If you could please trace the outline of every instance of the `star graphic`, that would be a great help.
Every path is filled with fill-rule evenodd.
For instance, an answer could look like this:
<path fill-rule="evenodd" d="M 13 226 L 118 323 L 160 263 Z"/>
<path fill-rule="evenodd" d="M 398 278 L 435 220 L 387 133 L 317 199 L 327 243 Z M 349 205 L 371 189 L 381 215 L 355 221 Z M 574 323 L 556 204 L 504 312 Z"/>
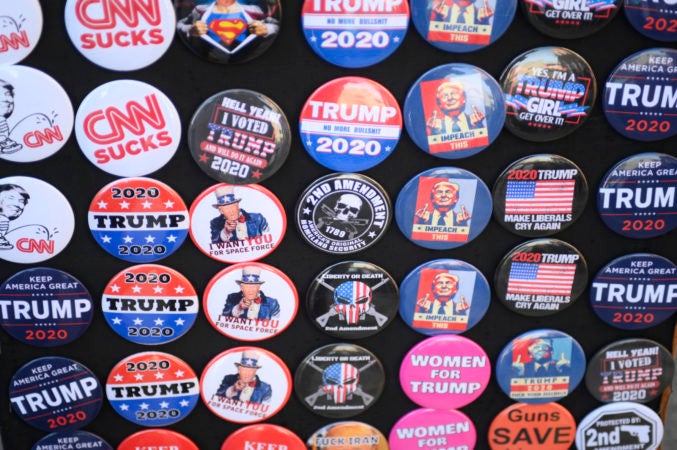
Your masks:
<path fill-rule="evenodd" d="M 180 318 L 179 318 L 175 320 L 175 324 L 178 326 L 180 326 L 184 325 L 185 321 L 184 319 Z"/>
<path fill-rule="evenodd" d="M 311 212 L 310 208 L 307 208 L 307 207 L 303 209 L 303 214 L 305 215 L 309 215 Z"/>
<path fill-rule="evenodd" d="M 169 243 L 173 243 L 177 241 L 177 236 L 171 234 L 167 236 L 167 240 Z"/>
<path fill-rule="evenodd" d="M 176 370 L 178 371 L 174 372 L 175 377 L 180 378 L 184 376 L 184 372 L 181 370 Z"/>
<path fill-rule="evenodd" d="M 395 36 L 394 38 L 393 36 L 393 41 L 395 42 L 399 42 L 400 40 L 401 39 L 397 36 Z"/>
<path fill-rule="evenodd" d="M 112 319 L 113 324 L 116 325 L 120 325 L 122 321 L 119 317 L 116 317 Z"/>
<path fill-rule="evenodd" d="M 115 284 L 111 286 L 111 291 L 115 293 L 119 292 L 120 291 L 120 287 Z"/>
<path fill-rule="evenodd" d="M 310 40 L 313 42 L 316 42 L 317 40 L 318 39 L 314 36 L 311 36 Z"/>
<path fill-rule="evenodd" d="M 174 289 L 176 294 L 177 293 L 183 293 L 184 291 L 184 287 L 182 286 L 177 286 Z"/>
<path fill-rule="evenodd" d="M 166 200 L 168 201 L 164 202 L 164 207 L 168 209 L 173 208 L 174 206 L 174 202 L 170 200 Z"/>
<path fill-rule="evenodd" d="M 165 401 L 159 403 L 160 407 L 160 408 L 165 409 L 167 409 L 169 407 L 169 403 Z"/>
<path fill-rule="evenodd" d="M 181 400 L 179 404 L 180 404 L 181 407 L 187 407 L 189 404 L 190 403 L 186 400 Z"/>
<path fill-rule="evenodd" d="M 106 209 L 107 207 L 107 203 L 104 201 L 102 200 L 98 202 L 98 207 L 101 209 Z"/>
<path fill-rule="evenodd" d="M 124 237 L 123 238 L 124 243 L 128 244 L 133 242 L 133 238 L 130 236 L 128 235 Z"/>
<path fill-rule="evenodd" d="M 148 235 L 145 237 L 145 241 L 148 243 L 154 243 L 155 239 L 155 237 L 151 235 Z"/>
<path fill-rule="evenodd" d="M 200 162 L 205 163 L 207 163 L 209 160 L 209 156 L 203 153 L 202 152 L 199 157 Z"/>
<path fill-rule="evenodd" d="M 159 380 L 164 378 L 164 373 L 160 372 L 156 372 L 155 374 L 155 378 Z"/>
<path fill-rule="evenodd" d="M 144 379 L 144 375 L 140 373 L 137 373 L 134 378 L 138 381 L 142 381 Z"/>
<path fill-rule="evenodd" d="M 150 201 L 146 200 L 146 201 L 142 203 L 143 208 L 146 209 L 150 209 L 152 207 L 152 203 Z"/>
<path fill-rule="evenodd" d="M 368 235 L 370 238 L 374 238 L 376 235 L 376 233 L 372 231 L 368 233 Z"/>
<path fill-rule="evenodd" d="M 110 236 L 106 235 L 105 235 L 101 237 L 102 242 L 107 244 L 110 243 L 112 238 Z"/>
<path fill-rule="evenodd" d="M 164 324 L 164 320 L 159 318 L 158 318 L 154 321 L 155 325 L 160 326 Z"/>
<path fill-rule="evenodd" d="M 163 292 L 163 287 L 161 286 L 157 286 L 153 288 L 154 293 L 158 293 L 158 294 Z"/>
<path fill-rule="evenodd" d="M 140 286 L 136 285 L 132 287 L 132 291 L 135 293 L 140 293 L 142 289 L 141 288 Z"/>
<path fill-rule="evenodd" d="M 121 404 L 120 406 L 120 410 L 123 411 L 127 411 L 129 409 L 129 405 L 125 404 Z"/>
<path fill-rule="evenodd" d="M 123 376 L 119 374 L 116 374 L 114 378 L 115 381 L 118 382 L 119 382 L 123 380 Z"/>
<path fill-rule="evenodd" d="M 150 407 L 149 406 L 148 404 L 144 402 L 145 403 L 143 403 L 139 405 L 140 409 L 145 410 L 146 410 Z"/>
<path fill-rule="evenodd" d="M 258 169 L 252 172 L 252 177 L 256 179 L 258 179 L 262 176 L 262 172 Z"/>
<path fill-rule="evenodd" d="M 143 321 L 143 320 L 137 317 L 137 318 L 134 319 L 133 322 L 134 325 L 138 326 L 142 325 Z"/>
<path fill-rule="evenodd" d="M 120 204 L 119 203 L 121 209 L 129 209 L 130 204 L 129 203 L 129 202 L 123 200 Z"/>

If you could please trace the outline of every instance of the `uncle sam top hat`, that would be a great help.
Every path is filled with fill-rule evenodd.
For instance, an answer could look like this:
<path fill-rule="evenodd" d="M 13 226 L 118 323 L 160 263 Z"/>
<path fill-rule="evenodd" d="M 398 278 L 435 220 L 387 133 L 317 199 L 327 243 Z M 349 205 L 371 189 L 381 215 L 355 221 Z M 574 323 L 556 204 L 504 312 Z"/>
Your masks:
<path fill-rule="evenodd" d="M 258 352 L 251 350 L 246 350 L 242 353 L 241 362 L 235 362 L 234 365 L 249 368 L 254 368 L 258 369 L 262 367 L 258 363 L 260 356 Z"/>
<path fill-rule="evenodd" d="M 260 279 L 261 270 L 259 267 L 251 266 L 247 266 L 242 269 L 242 280 L 236 280 L 236 283 L 241 284 L 243 283 L 248 284 L 262 284 L 266 282 Z"/>
<path fill-rule="evenodd" d="M 212 206 L 216 208 L 220 206 L 225 206 L 234 203 L 239 202 L 241 199 L 235 197 L 234 192 L 234 187 L 229 185 L 230 186 L 221 186 L 216 189 L 214 193 L 216 198 L 217 203 Z"/>

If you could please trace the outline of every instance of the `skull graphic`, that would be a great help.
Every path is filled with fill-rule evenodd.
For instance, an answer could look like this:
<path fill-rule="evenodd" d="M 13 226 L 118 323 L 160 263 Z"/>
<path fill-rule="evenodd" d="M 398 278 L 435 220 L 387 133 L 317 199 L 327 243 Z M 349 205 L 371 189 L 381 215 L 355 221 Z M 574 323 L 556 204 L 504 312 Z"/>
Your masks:
<path fill-rule="evenodd" d="M 327 367 L 322 373 L 323 389 L 328 398 L 333 398 L 334 404 L 343 404 L 350 398 L 357 388 L 359 380 L 359 370 L 353 365 L 346 363 L 334 363 Z"/>
<path fill-rule="evenodd" d="M 348 221 L 356 218 L 360 211 L 363 202 L 357 195 L 351 194 L 342 194 L 338 200 L 334 208 L 335 215 L 335 219 L 343 221 Z"/>
<path fill-rule="evenodd" d="M 372 300 L 372 291 L 370 287 L 363 282 L 355 281 L 348 281 L 339 285 L 334 292 L 334 307 L 340 318 L 346 321 L 347 324 L 357 324 L 359 320 L 364 318 L 364 314 L 369 310 Z"/>

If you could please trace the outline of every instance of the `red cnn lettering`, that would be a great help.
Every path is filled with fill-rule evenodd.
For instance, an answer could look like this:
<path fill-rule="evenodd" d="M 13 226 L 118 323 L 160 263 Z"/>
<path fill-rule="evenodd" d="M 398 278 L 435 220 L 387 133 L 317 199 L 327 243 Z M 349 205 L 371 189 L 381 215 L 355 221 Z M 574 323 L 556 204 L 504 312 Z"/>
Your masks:
<path fill-rule="evenodd" d="M 48 253 L 50 254 L 54 253 L 54 240 L 37 240 L 29 238 L 22 238 L 17 240 L 16 244 L 19 251 L 27 253 Z"/>
<path fill-rule="evenodd" d="M 16 50 L 22 47 L 28 48 L 30 44 L 26 31 L 21 30 L 19 34 L 13 32 L 9 35 L 0 34 L 0 52 L 5 52 L 11 49 Z"/>
<path fill-rule="evenodd" d="M 118 17 L 121 22 L 129 27 L 138 27 L 142 16 L 149 25 L 158 26 L 161 21 L 160 6 L 158 0 L 78 0 L 75 7 L 75 12 L 78 19 L 84 26 L 94 30 L 111 29 L 116 27 Z"/>
<path fill-rule="evenodd" d="M 135 101 L 127 102 L 125 111 L 121 111 L 115 107 L 95 111 L 86 116 L 83 124 L 84 132 L 90 140 L 100 145 L 107 145 L 123 139 L 125 135 L 125 129 L 137 136 L 142 136 L 147 132 L 144 123 L 157 130 L 163 129 L 166 123 L 156 96 L 152 94 L 144 97 L 145 101 L 145 106 Z"/>
<path fill-rule="evenodd" d="M 63 136 L 61 132 L 59 125 L 53 128 L 47 128 L 42 131 L 37 130 L 32 132 L 27 133 L 23 138 L 23 141 L 26 146 L 30 148 L 36 148 L 41 146 L 45 144 L 51 144 L 55 141 L 63 141 Z"/>

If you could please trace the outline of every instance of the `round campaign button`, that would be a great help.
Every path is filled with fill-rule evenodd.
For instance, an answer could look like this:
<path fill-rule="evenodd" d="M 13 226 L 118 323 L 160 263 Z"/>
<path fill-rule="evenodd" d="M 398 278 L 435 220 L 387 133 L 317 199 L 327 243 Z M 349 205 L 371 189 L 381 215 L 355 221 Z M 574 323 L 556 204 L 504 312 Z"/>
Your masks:
<path fill-rule="evenodd" d="M 295 209 L 296 213 L 296 223 L 302 237 L 313 247 L 324 252 L 341 255 L 358 252 L 376 243 L 386 232 L 391 220 L 392 210 L 390 200 L 384 188 L 372 179 L 364 175 L 351 173 L 334 173 L 322 177 L 311 183 L 301 195 Z"/>
<path fill-rule="evenodd" d="M 505 96 L 506 108 L 506 128 L 515 135 L 525 140 L 541 142 L 556 140 L 570 134 L 582 125 L 587 119 L 596 99 L 597 85 L 592 68 L 579 54 L 562 47 L 541 47 L 526 51 L 511 61 L 501 75 L 499 81 Z"/>
<path fill-rule="evenodd" d="M 154 0 L 150 2 L 134 1 L 122 6 L 107 3 L 78 0 L 67 0 L 65 8 L 65 27 L 71 42 L 80 53 L 91 62 L 107 69 L 121 71 L 133 71 L 147 66 L 158 60 L 168 49 L 174 37 L 176 21 L 173 5 L 170 0 Z"/>
<path fill-rule="evenodd" d="M 199 309 L 199 301 L 195 290 L 189 280 L 180 273 L 166 266 L 150 264 L 144 264 L 126 268 L 114 276 L 104 288 L 101 305 L 104 317 L 109 326 L 119 335 L 132 342 L 145 345 L 156 345 L 170 342 L 184 335 L 194 325 Z"/>
<path fill-rule="evenodd" d="M 93 301 L 86 287 L 78 280 L 68 273 L 52 268 L 37 267 L 24 270 L 14 274 L 0 284 L 0 324 L 7 333 L 19 341 L 40 347 L 52 347 L 70 343 L 79 337 L 87 330 L 93 318 Z"/>
<path fill-rule="evenodd" d="M 571 161 L 561 156 L 552 154 L 536 154 L 519 159 L 506 168 L 497 179 L 492 190 L 495 219 L 506 229 L 521 236 L 536 237 L 552 235 L 572 225 L 582 214 L 587 202 L 588 194 L 588 183 L 581 169 Z"/>
<path fill-rule="evenodd" d="M 39 179 L 25 176 L 12 176 L 0 179 L 0 259 L 16 263 L 37 263 L 47 260 L 60 253 L 69 243 L 73 234 L 75 225 L 74 214 L 70 204 L 65 196 L 53 186 Z"/>
<path fill-rule="evenodd" d="M 463 261 L 452 259 L 439 259 L 422 264 L 410 272 L 401 283 L 399 312 L 404 322 L 416 331 L 430 336 L 440 334 L 460 334 L 475 326 L 485 314 L 489 307 L 491 295 L 489 284 L 481 272 L 475 267 Z"/>
<path fill-rule="evenodd" d="M 659 324 L 668 319 L 676 312 L 677 306 L 674 301 L 677 294 L 677 266 L 671 261 L 661 256 L 647 253 L 634 253 L 614 259 L 599 270 L 590 287 L 590 300 L 594 311 L 602 321 L 617 328 L 632 330 L 646 329 Z"/>
<path fill-rule="evenodd" d="M 112 182 L 105 186 L 95 195 L 90 204 L 88 215 L 88 225 L 96 242 L 110 254 L 125 261 L 142 263 L 157 261 L 175 252 L 182 245 L 188 234 L 189 222 L 188 210 L 180 195 L 169 186 L 160 181 L 148 178 L 123 178 Z"/>
<path fill-rule="evenodd" d="M 446 410 L 462 407 L 469 404 L 478 398 L 488 386 L 491 373 L 490 361 L 485 351 L 475 342 L 465 337 L 454 335 L 441 335 L 428 338 L 414 346 L 405 356 L 400 366 L 399 377 L 401 386 L 405 394 L 415 403 L 422 407 L 438 410 Z"/>
<path fill-rule="evenodd" d="M 391 155 L 399 140 L 402 128 L 402 116 L 397 100 L 384 86 L 367 78 L 357 77 L 343 77 L 327 82 L 312 93 L 302 109 L 299 122 L 299 128 L 303 145 L 312 158 L 321 165 L 335 171 L 358 172 L 374 167 Z M 307 0 L 307 4 L 315 0 Z"/>
<path fill-rule="evenodd" d="M 527 0 L 520 0 L 522 9 L 530 23 L 539 31 L 551 37 L 562 39 L 573 39 L 585 37 L 595 33 L 611 22 L 621 8 L 622 0 L 580 1 L 573 0 L 565 1 Z"/>
<path fill-rule="evenodd" d="M 182 360 L 170 354 L 159 352 L 142 352 L 130 356 L 118 362 L 110 372 L 106 382 L 106 396 L 114 410 L 124 418 L 139 425 L 153 427 L 170 425 L 184 419 L 194 408 L 199 400 L 199 384 L 196 374 L 189 365 Z"/>
<path fill-rule="evenodd" d="M 90 432 L 78 430 L 52 433 L 44 437 L 34 444 L 31 450 L 42 450 L 79 449 L 115 450 L 111 445 L 100 437 Z"/>
<path fill-rule="evenodd" d="M 412 20 L 418 33 L 429 43 L 435 47 L 442 50 L 455 53 L 464 53 L 479 50 L 489 45 L 501 37 L 511 24 L 516 10 L 517 0 L 484 0 L 480 1 L 470 0 L 437 1 L 433 0 L 411 0 L 411 10 Z"/>
<path fill-rule="evenodd" d="M 585 382 L 590 393 L 598 400 L 605 403 L 623 401 L 630 401 L 642 403 L 650 402 L 662 394 L 665 389 L 671 385 L 674 372 L 674 361 L 670 351 L 657 342 L 643 338 L 633 338 L 614 342 L 601 349 L 591 358 L 586 371 Z"/>
<path fill-rule="evenodd" d="M 514 400 L 530 404 L 541 404 L 556 401 L 565 397 L 575 389 L 583 378 L 586 366 L 586 359 L 583 349 L 577 341 L 567 334 L 557 330 L 545 329 L 538 329 L 521 334 L 508 343 L 499 354 L 496 365 L 496 378 L 503 392 Z"/>
<path fill-rule="evenodd" d="M 165 448 L 173 450 L 199 450 L 196 444 L 191 440 L 185 436 L 177 432 L 167 429 L 147 429 L 133 434 L 129 436 L 120 443 L 116 450 L 134 450 L 155 448 L 160 449 Z"/>
<path fill-rule="evenodd" d="M 453 410 L 418 409 L 408 413 L 397 421 L 391 430 L 389 436 L 390 450 L 409 450 L 413 449 L 434 450 L 443 448 L 474 449 L 477 441 L 477 433 L 474 425 L 470 418 L 461 411 Z"/>
<path fill-rule="evenodd" d="M 512 249 L 502 258 L 495 272 L 494 287 L 497 296 L 508 309 L 526 316 L 545 316 L 554 314 L 571 306 L 585 290 L 587 286 L 588 274 L 587 264 L 582 254 L 572 245 L 556 239 L 536 239 L 521 244 Z"/>
<path fill-rule="evenodd" d="M 12 409 L 22 420 L 39 429 L 47 432 L 76 430 L 83 427 L 95 419 L 101 407 L 103 396 L 101 386 L 97 378 L 88 368 L 76 361 L 63 357 L 50 356 L 34 359 L 17 370 L 12 377 L 9 384 L 9 398 Z"/>
<path fill-rule="evenodd" d="M 3 100 L 0 121 L 0 158 L 13 162 L 35 162 L 51 156 L 63 147 L 70 136 L 73 129 L 74 115 L 73 108 L 68 95 L 61 85 L 46 73 L 27 66 L 10 65 L 0 67 L 1 91 Z M 8 19 L 4 17 L 0 21 Z"/>
<path fill-rule="evenodd" d="M 411 87 L 405 99 L 404 106 L 405 124 L 408 134 L 418 147 L 431 155 L 446 159 L 457 159 L 472 156 L 482 151 L 496 139 L 504 125 L 506 107 L 501 87 L 493 77 L 480 68 L 464 63 L 449 63 L 434 68 L 423 74 Z"/>
<path fill-rule="evenodd" d="M 144 82 L 122 79 L 106 83 L 92 90 L 79 105 L 75 120 L 75 133 L 79 148 L 89 161 L 103 171 L 121 177 L 143 176 L 156 171 L 166 165 L 176 152 L 181 139 L 181 122 L 178 112 L 168 97 L 158 89 Z"/>
<path fill-rule="evenodd" d="M 627 57 L 611 72 L 605 84 L 603 109 L 608 121 L 617 132 L 628 138 L 640 141 L 656 141 L 677 135 L 677 104 L 671 96 L 674 85 L 674 74 L 677 70 L 677 50 L 668 48 L 654 48 L 642 50 Z"/>
<path fill-rule="evenodd" d="M 33 51 L 41 36 L 43 25 L 43 15 L 39 0 L 25 0 L 18 2 L 3 2 L 0 6 L 0 48 L 0 65 L 9 65 L 17 63 L 24 59 Z"/>
<path fill-rule="evenodd" d="M 677 218 L 674 213 L 675 209 L 675 191 L 677 187 L 677 158 L 668 154 L 656 153 L 642 153 L 624 159 L 611 168 L 603 178 L 598 189 L 597 200 L 597 209 L 604 223 L 614 231 L 626 237 L 642 239 L 651 238 L 665 234 L 677 228 Z"/>
<path fill-rule="evenodd" d="M 288 121 L 281 108 L 269 98 L 257 92 L 243 89 L 231 89 L 211 96 L 200 105 L 191 120 L 188 133 L 188 146 L 195 161 L 204 172 L 215 180 L 235 184 L 246 184 L 260 182 L 270 177 L 278 171 L 288 157 L 291 141 L 291 131 Z"/>
<path fill-rule="evenodd" d="M 263 424 L 247 425 L 237 430 L 228 436 L 221 446 L 221 450 L 235 450 L 240 449 L 245 450 L 249 449 L 274 450 L 308 450 L 303 441 L 293 432 L 281 426 L 267 423 Z"/>
<path fill-rule="evenodd" d="M 655 2 L 649 2 L 642 0 L 624 0 L 624 9 L 627 20 L 638 32 L 652 39 L 667 42 L 673 42 L 677 41 L 677 28 L 674 27 L 675 14 L 677 14 L 677 4 L 666 0 Z"/>
<path fill-rule="evenodd" d="M 407 1 L 399 0 L 388 0 L 371 3 L 365 2 L 356 3 L 327 1 L 304 0 L 302 12 L 302 27 L 306 40 L 315 53 L 330 63 L 346 68 L 360 68 L 370 66 L 382 61 L 391 55 L 399 46 L 405 37 L 409 21 L 409 6 Z"/>
<path fill-rule="evenodd" d="M 179 37 L 194 53 L 214 63 L 238 63 L 248 61 L 264 53 L 273 43 L 279 32 L 282 15 L 282 6 L 280 0 L 251 0 L 246 2 L 222 1 L 189 2 L 180 0 L 174 0 L 178 22 L 176 26 Z"/>
<path fill-rule="evenodd" d="M 634 402 L 619 402 L 606 404 L 588 413 L 580 422 L 576 434 L 575 442 L 577 450 L 611 450 L 631 448 L 642 450 L 656 450 L 662 442 L 664 428 L 662 420 L 657 413 L 645 405 Z"/>
<path fill-rule="evenodd" d="M 517 403 L 509 406 L 500 412 L 491 423 L 488 434 L 488 440 L 491 450 L 511 450 L 517 448 L 521 450 L 538 450 L 542 449 L 555 450 L 569 450 L 574 442 L 576 430 L 576 421 L 570 412 L 563 406 L 554 402 L 543 404 L 533 404 Z"/>
<path fill-rule="evenodd" d="M 326 425 L 314 432 L 306 441 L 307 449 L 317 450 L 322 449 L 344 448 L 353 450 L 360 450 L 366 448 L 370 450 L 390 450 L 388 442 L 384 435 L 376 428 L 366 423 L 355 421 L 341 421 Z"/>
<path fill-rule="evenodd" d="M 298 310 L 298 293 L 291 279 L 277 268 L 261 263 L 239 263 L 222 270 L 211 279 L 203 294 L 203 308 L 209 322 L 221 334 L 240 341 L 258 341 L 274 337 L 286 329 L 292 322 Z"/>
<path fill-rule="evenodd" d="M 492 200 L 489 190 L 482 180 L 474 174 L 463 169 L 452 167 L 439 167 L 422 172 L 406 183 L 398 195 L 396 202 L 395 217 L 399 228 L 406 237 L 419 246 L 431 249 L 444 250 L 459 247 L 473 240 L 484 230 L 490 220 L 492 212 Z"/>
<path fill-rule="evenodd" d="M 306 309 L 313 324 L 328 335 L 343 339 L 357 339 L 371 336 L 381 331 L 393 320 L 397 313 L 399 299 L 396 281 L 382 268 L 372 263 L 360 261 L 342 261 L 326 268 L 316 275 L 307 291 L 306 300 Z"/>
<path fill-rule="evenodd" d="M 273 416 L 283 408 L 291 395 L 292 385 L 291 374 L 283 361 L 276 355 L 266 350 L 255 347 L 236 347 L 225 351 L 216 356 L 208 363 L 203 372 L 200 381 L 201 396 L 207 408 L 220 418 L 234 423 L 250 423 L 263 421 Z"/>
<path fill-rule="evenodd" d="M 190 237 L 201 252 L 216 260 L 228 263 L 253 261 L 264 257 L 277 248 L 285 234 L 287 222 L 285 210 L 277 197 L 266 188 L 256 184 L 241 186 L 218 184 L 206 189 L 195 199 L 190 209 Z"/>
<path fill-rule="evenodd" d="M 294 389 L 302 404 L 314 413 L 327 418 L 348 418 L 362 413 L 374 405 L 382 393 L 385 385 L 385 370 L 379 359 L 367 349 L 353 344 L 338 343 L 323 346 L 308 354 L 299 365 L 294 376 Z"/>

